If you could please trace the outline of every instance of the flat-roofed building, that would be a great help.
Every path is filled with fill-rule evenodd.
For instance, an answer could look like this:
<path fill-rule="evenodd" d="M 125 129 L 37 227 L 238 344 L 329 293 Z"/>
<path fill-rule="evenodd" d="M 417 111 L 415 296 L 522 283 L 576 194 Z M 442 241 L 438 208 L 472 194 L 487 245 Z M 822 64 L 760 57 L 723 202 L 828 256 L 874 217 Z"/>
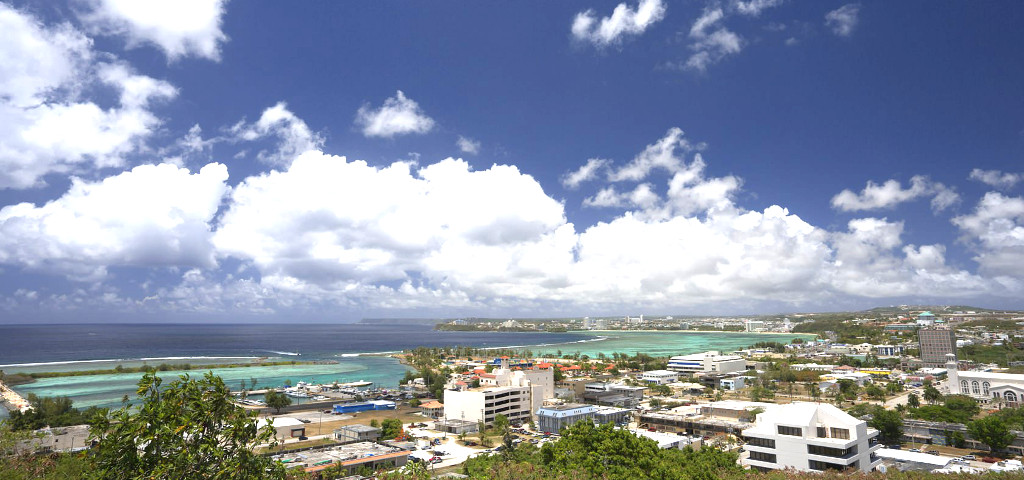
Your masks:
<path fill-rule="evenodd" d="M 573 404 L 547 406 L 537 410 L 536 414 L 537 418 L 537 431 L 557 433 L 563 428 L 568 427 L 580 421 L 588 421 L 593 422 L 596 411 L 595 405 Z"/>
<path fill-rule="evenodd" d="M 834 406 L 828 404 L 797 402 L 791 404 L 774 406 L 757 415 L 754 426 L 742 431 L 750 457 L 744 462 L 752 468 L 763 471 L 793 469 L 801 471 L 847 470 L 873 471 L 883 460 L 874 453 L 882 446 L 877 441 L 878 431 L 867 427 L 866 422 L 853 417 Z"/>
<path fill-rule="evenodd" d="M 352 424 L 343 426 L 334 431 L 334 439 L 342 443 L 363 442 L 376 442 L 380 437 L 381 431 L 379 428 L 361 424 Z"/>
<path fill-rule="evenodd" d="M 659 385 L 667 384 L 676 382 L 679 376 L 678 372 L 667 370 L 652 370 L 640 374 L 639 379 L 642 381 Z"/>
<path fill-rule="evenodd" d="M 666 368 L 673 371 L 692 374 L 705 373 L 729 373 L 738 372 L 746 370 L 746 360 L 739 356 L 735 355 L 723 355 L 717 351 L 710 351 L 702 353 L 671 357 Z"/>

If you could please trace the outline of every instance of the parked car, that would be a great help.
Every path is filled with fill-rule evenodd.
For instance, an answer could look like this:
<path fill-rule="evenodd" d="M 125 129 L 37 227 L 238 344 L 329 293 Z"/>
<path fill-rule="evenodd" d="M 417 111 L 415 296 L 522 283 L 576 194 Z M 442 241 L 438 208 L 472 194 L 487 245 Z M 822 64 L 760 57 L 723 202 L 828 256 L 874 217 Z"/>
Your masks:
<path fill-rule="evenodd" d="M 308 437 L 306 436 L 301 436 L 297 438 L 301 441 L 309 440 L 308 439 Z"/>
<path fill-rule="evenodd" d="M 980 460 L 986 463 L 996 463 L 1002 460 L 998 458 L 986 456 Z"/>
<path fill-rule="evenodd" d="M 919 449 L 913 448 L 915 449 L 910 449 L 909 452 L 919 453 L 922 451 Z"/>
<path fill-rule="evenodd" d="M 936 450 L 929 450 L 924 453 L 926 453 L 934 455 L 940 455 L 940 452 Z"/>
<path fill-rule="evenodd" d="M 972 461 L 977 459 L 975 455 L 965 455 L 961 457 L 961 458 L 965 460 Z"/>

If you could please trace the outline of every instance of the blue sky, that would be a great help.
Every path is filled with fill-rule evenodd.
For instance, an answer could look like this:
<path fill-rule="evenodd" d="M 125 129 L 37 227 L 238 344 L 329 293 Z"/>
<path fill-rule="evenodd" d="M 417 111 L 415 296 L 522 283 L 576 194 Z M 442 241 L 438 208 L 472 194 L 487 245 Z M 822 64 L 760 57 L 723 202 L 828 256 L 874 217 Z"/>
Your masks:
<path fill-rule="evenodd" d="M 931 4 L 926 2 L 662 1 L 528 3 L 158 2 L 75 0 L 68 3 L 0 2 L 0 59 L 0 322 L 127 320 L 353 320 L 368 316 L 534 316 L 646 314 L 725 314 L 850 309 L 907 303 L 971 304 L 999 308 L 1024 308 L 1024 107 L 1023 8 L 1013 2 Z"/>

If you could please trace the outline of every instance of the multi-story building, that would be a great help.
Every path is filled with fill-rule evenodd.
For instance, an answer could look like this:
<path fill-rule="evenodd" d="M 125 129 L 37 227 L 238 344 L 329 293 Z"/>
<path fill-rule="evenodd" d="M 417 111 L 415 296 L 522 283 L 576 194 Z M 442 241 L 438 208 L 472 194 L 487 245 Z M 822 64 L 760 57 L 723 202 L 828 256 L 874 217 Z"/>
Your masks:
<path fill-rule="evenodd" d="M 791 404 L 774 406 L 756 415 L 755 426 L 743 430 L 747 450 L 751 453 L 745 463 L 752 468 L 763 471 L 778 470 L 791 468 L 800 471 L 849 470 L 872 471 L 883 461 L 874 453 L 882 446 L 877 442 L 878 431 L 867 427 L 866 422 L 855 418 L 836 407 L 828 404 L 797 402 Z"/>
<path fill-rule="evenodd" d="M 543 401 L 554 397 L 553 369 L 510 370 L 508 357 L 502 357 L 500 367 L 487 375 L 480 375 L 481 386 L 477 388 L 466 388 L 464 382 L 451 384 L 444 392 L 444 415 L 445 419 L 472 422 L 483 422 L 488 425 L 492 424 L 497 414 L 502 414 L 513 422 L 525 422 L 531 420 L 532 414 L 543 405 Z"/>
<path fill-rule="evenodd" d="M 637 406 L 643 399 L 643 394 L 647 387 L 637 387 L 621 384 L 598 382 L 586 383 L 582 396 L 583 400 L 589 402 L 601 405 L 625 407 L 629 408 Z"/>
<path fill-rule="evenodd" d="M 644 372 L 639 376 L 639 380 L 649 383 L 660 385 L 672 383 L 676 382 L 678 379 L 678 372 L 667 370 L 653 370 L 651 371 Z"/>
<path fill-rule="evenodd" d="M 940 368 L 944 366 L 946 362 L 946 356 L 952 354 L 955 358 L 956 350 L 956 344 L 954 331 L 950 328 L 946 326 L 923 327 L 918 331 L 919 341 L 920 358 L 922 362 L 922 366 L 929 368 Z"/>
<path fill-rule="evenodd" d="M 728 373 L 744 371 L 746 368 L 746 360 L 739 356 L 735 355 L 723 355 L 716 351 L 707 351 L 709 352 L 688 355 L 671 357 L 666 368 L 673 371 L 692 374 L 705 373 Z"/>

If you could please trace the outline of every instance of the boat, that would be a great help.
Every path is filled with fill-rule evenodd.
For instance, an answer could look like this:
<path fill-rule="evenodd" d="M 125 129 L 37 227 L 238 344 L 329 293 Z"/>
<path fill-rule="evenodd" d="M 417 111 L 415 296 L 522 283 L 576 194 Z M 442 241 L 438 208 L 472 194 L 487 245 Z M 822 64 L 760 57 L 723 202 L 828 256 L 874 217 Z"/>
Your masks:
<path fill-rule="evenodd" d="M 373 382 L 363 381 L 365 380 L 361 380 L 356 382 L 352 382 L 337 384 L 341 387 L 360 387 L 369 386 L 373 384 Z"/>

